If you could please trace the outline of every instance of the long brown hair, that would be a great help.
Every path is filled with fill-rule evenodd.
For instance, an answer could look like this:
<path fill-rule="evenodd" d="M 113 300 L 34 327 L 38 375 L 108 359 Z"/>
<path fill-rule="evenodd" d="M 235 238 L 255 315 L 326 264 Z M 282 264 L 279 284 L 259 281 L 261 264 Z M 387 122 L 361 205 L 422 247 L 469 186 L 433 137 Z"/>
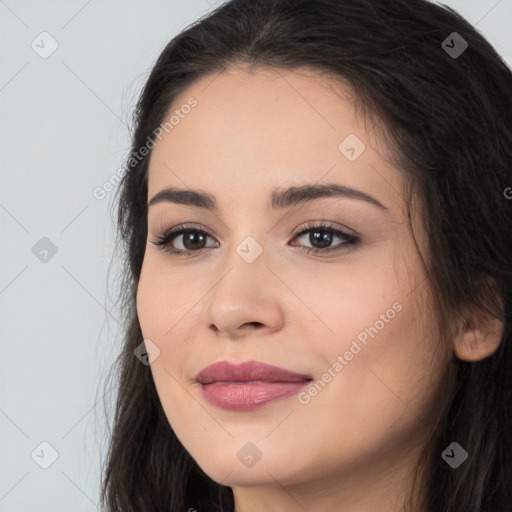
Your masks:
<path fill-rule="evenodd" d="M 382 126 L 382 133 L 408 186 L 405 198 L 410 217 L 411 199 L 416 198 L 428 237 L 428 251 L 421 256 L 436 300 L 435 308 L 443 341 L 448 344 L 456 331 L 456 321 L 469 309 L 483 309 L 506 324 L 499 350 L 480 362 L 468 363 L 453 357 L 437 427 L 425 451 L 437 457 L 427 476 L 427 500 L 425 506 L 429 512 L 503 512 L 511 510 L 512 446 L 512 408 L 510 371 L 512 367 L 511 320 L 512 273 L 512 73 L 495 49 L 462 17 L 449 8 L 422 0 L 233 0 L 223 4 L 179 34 L 164 49 L 150 73 L 135 110 L 131 151 L 120 187 L 117 206 L 118 241 L 124 266 L 121 283 L 120 304 L 124 322 L 124 345 L 114 368 L 118 392 L 108 455 L 104 465 L 101 500 L 107 512 L 158 512 L 234 510 L 232 489 L 210 480 L 179 442 L 164 415 L 149 367 L 140 363 L 133 352 L 143 339 L 136 312 L 135 299 L 147 237 L 147 179 L 149 155 L 140 159 L 140 148 L 147 145 L 177 96 L 198 79 L 237 64 L 292 69 L 307 65 L 344 82 L 353 92 L 357 109 Z M 441 453 L 455 439 L 471 453 L 467 461 L 455 471 L 441 459 Z M 443 42 L 455 32 L 469 45 L 461 55 L 452 54 Z"/>

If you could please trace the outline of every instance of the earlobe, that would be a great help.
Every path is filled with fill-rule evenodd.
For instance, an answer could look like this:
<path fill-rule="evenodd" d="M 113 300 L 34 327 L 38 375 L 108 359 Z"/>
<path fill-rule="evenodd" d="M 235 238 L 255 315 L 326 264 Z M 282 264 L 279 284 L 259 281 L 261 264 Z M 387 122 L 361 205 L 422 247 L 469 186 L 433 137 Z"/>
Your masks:
<path fill-rule="evenodd" d="M 457 337 L 454 344 L 455 355 L 459 359 L 470 362 L 474 362 L 482 360 L 492 355 L 498 348 L 501 342 L 504 330 L 504 322 L 491 316 L 487 313 L 480 312 L 480 314 L 466 322 L 462 331 Z"/>

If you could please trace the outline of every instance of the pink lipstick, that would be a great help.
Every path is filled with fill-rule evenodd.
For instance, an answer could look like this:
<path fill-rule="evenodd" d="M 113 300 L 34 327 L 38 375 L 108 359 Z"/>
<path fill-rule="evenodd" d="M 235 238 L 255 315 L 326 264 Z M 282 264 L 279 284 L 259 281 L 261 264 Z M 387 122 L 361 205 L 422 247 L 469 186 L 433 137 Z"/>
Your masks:
<path fill-rule="evenodd" d="M 298 374 L 279 367 L 256 361 L 247 361 L 241 364 L 234 364 L 227 361 L 221 361 L 208 366 L 198 373 L 195 380 L 200 383 L 203 395 L 208 402 L 220 408 L 236 411 L 246 411 L 261 407 L 268 403 L 297 393 L 313 379 L 308 375 Z"/>

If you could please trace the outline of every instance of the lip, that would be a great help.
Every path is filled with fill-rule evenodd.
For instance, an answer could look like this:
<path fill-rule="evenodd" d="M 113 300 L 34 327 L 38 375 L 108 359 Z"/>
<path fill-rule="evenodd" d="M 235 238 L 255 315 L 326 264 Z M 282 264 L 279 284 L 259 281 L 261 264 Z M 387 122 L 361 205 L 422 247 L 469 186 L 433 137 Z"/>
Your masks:
<path fill-rule="evenodd" d="M 312 380 L 311 376 L 297 373 L 272 365 L 256 361 L 246 361 L 240 364 L 236 364 L 225 361 L 221 361 L 206 367 L 196 375 L 196 380 L 200 385 L 205 400 L 218 407 L 229 410 L 246 411 L 261 407 L 268 403 L 297 393 Z"/>

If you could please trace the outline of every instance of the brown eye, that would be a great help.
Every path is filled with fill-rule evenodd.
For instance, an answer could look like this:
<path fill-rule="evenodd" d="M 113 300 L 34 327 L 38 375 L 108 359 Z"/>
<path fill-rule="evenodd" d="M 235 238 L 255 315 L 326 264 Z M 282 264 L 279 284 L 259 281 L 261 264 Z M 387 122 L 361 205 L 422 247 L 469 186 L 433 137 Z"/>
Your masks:
<path fill-rule="evenodd" d="M 302 247 L 299 249 L 307 253 L 323 254 L 350 249 L 354 247 L 360 242 L 360 238 L 352 233 L 349 233 L 332 224 L 319 224 L 317 225 L 308 225 L 294 236 L 294 240 L 309 234 L 307 241 L 313 247 Z M 157 237 L 153 244 L 160 247 L 169 254 L 180 256 L 188 256 L 201 251 L 206 248 L 211 247 L 206 245 L 207 238 L 212 238 L 206 231 L 191 227 L 185 227 L 182 225 L 167 231 L 161 236 Z M 337 238 L 342 240 L 334 247 L 330 247 Z M 175 247 L 177 241 L 182 247 Z"/>
<path fill-rule="evenodd" d="M 303 247 L 302 250 L 308 253 L 328 253 L 342 250 L 352 248 L 360 242 L 360 238 L 351 233 L 348 233 L 341 229 L 331 224 L 321 224 L 317 225 L 311 225 L 302 230 L 296 235 L 294 239 L 303 237 L 307 234 L 310 234 L 307 240 L 313 247 Z M 340 243 L 339 243 L 337 247 L 329 247 L 335 238 L 339 238 L 345 241 Z"/>
<path fill-rule="evenodd" d="M 177 228 L 174 228 L 166 232 L 151 243 L 157 246 L 162 247 L 162 249 L 171 254 L 180 255 L 189 255 L 195 252 L 198 252 L 207 247 L 205 242 L 210 235 L 204 231 L 194 228 L 184 228 L 182 225 Z M 174 247 L 175 241 L 176 239 L 183 247 L 184 248 Z M 180 242 L 180 237 L 182 237 Z"/>

